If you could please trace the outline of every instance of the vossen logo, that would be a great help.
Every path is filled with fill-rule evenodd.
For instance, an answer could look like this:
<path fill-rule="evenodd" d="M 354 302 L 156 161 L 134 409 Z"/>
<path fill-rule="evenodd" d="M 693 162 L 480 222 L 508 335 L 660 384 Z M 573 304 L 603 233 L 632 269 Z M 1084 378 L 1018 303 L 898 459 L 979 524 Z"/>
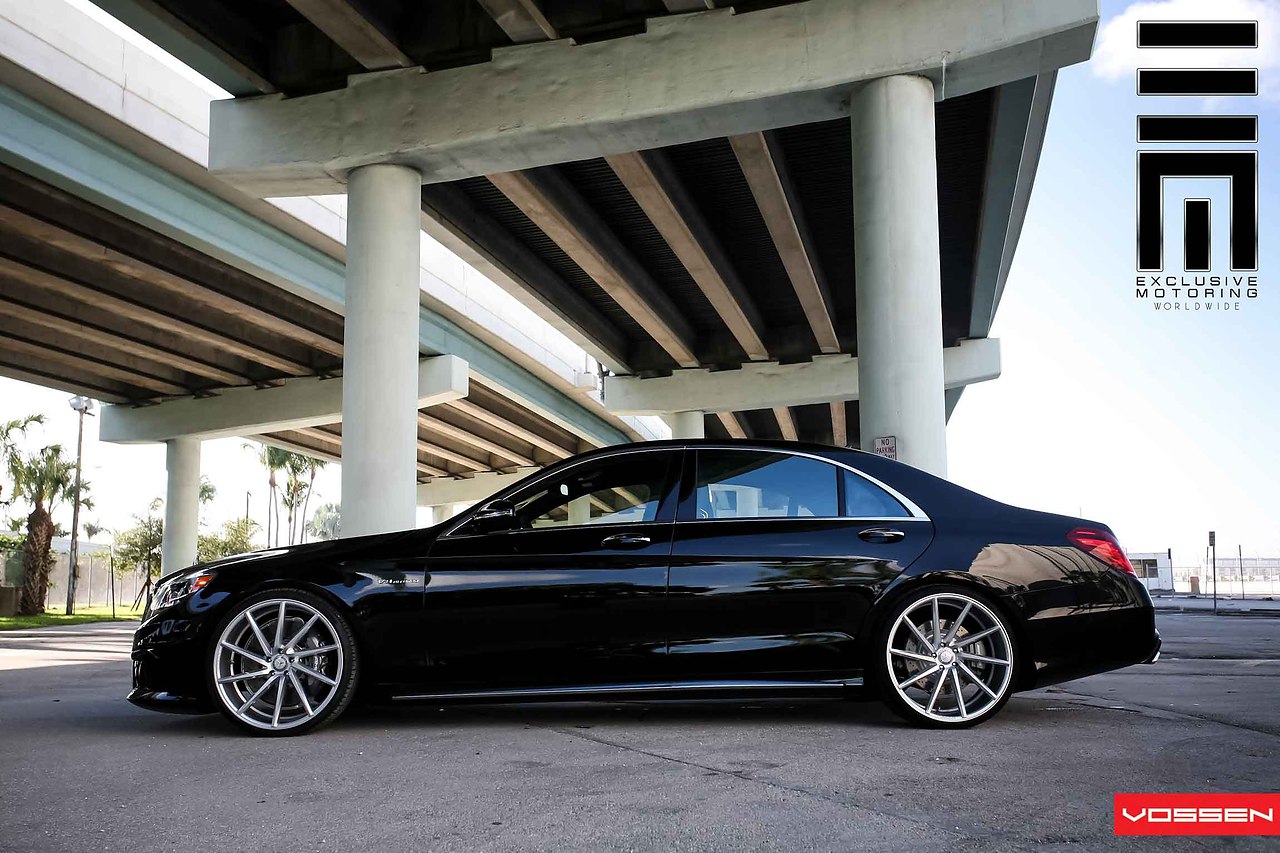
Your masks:
<path fill-rule="evenodd" d="M 1118 835 L 1280 835 L 1280 827 L 1276 822 L 1276 812 L 1280 804 L 1280 794 L 1128 794 L 1115 794 L 1114 832 Z"/>
<path fill-rule="evenodd" d="M 1137 272 L 1157 274 L 1136 276 L 1136 297 L 1151 302 L 1157 310 L 1240 310 L 1242 302 L 1258 298 L 1258 150 L 1254 149 L 1140 150 L 1137 157 Z M 1227 242 L 1230 274 L 1213 274 L 1211 198 L 1182 198 L 1182 274 L 1161 276 L 1174 261 L 1164 257 L 1165 180 L 1191 178 L 1222 179 L 1228 187 L 1230 231 Z M 1259 89 L 1257 68 L 1138 68 L 1137 95 L 1146 97 L 1195 96 L 1220 98 L 1257 96 Z M 1161 115 L 1137 116 L 1137 143 L 1142 144 L 1179 143 L 1258 144 L 1258 115 Z M 1137 25 L 1137 47 L 1145 49 L 1176 48 L 1258 48 L 1258 21 L 1140 21 Z"/>

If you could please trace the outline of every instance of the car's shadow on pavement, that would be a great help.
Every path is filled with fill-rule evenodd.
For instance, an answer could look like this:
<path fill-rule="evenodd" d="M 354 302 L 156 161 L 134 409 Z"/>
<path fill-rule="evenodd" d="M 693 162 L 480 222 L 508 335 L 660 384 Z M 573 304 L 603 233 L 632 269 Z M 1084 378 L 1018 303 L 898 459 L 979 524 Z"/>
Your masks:
<path fill-rule="evenodd" d="M 585 731 L 597 727 L 626 726 L 698 726 L 712 729 L 754 726 L 804 727 L 837 725 L 871 729 L 910 728 L 880 704 L 866 701 L 796 700 L 741 701 L 719 700 L 703 702 L 682 701 L 634 703 L 584 703 L 466 704 L 441 706 L 429 704 L 395 705 L 375 704 L 350 707 L 339 719 L 315 733 L 319 736 L 418 730 L 421 734 L 440 727 L 453 731 L 521 726 Z M 214 738 L 243 736 L 221 714 L 179 715 L 127 713 L 82 719 L 72 724 L 110 735 L 146 734 L 179 737 Z"/>
<path fill-rule="evenodd" d="M 445 723 L 452 727 L 530 725 L 548 728 L 587 728 L 612 725 L 699 725 L 709 727 L 734 727 L 748 725 L 804 726 L 809 725 L 847 725 L 874 728 L 906 726 L 879 702 L 827 700 L 735 700 L 547 703 L 434 705 L 428 704 L 397 705 L 371 704 L 350 709 L 333 727 L 347 730 L 428 727 Z"/>

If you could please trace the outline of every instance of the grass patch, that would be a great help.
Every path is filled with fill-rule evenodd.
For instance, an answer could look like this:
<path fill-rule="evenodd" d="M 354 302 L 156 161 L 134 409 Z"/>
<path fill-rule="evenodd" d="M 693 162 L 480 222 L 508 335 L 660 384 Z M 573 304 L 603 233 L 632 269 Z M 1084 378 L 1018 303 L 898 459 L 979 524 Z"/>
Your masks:
<path fill-rule="evenodd" d="M 113 621 L 110 605 L 77 608 L 76 614 L 71 616 L 65 615 L 65 608 L 48 609 L 44 614 L 33 616 L 22 616 L 0 617 L 0 631 L 32 629 L 57 625 L 70 625 L 109 621 Z M 128 606 L 117 605 L 115 621 L 135 621 L 143 615 L 141 610 L 133 610 Z"/>

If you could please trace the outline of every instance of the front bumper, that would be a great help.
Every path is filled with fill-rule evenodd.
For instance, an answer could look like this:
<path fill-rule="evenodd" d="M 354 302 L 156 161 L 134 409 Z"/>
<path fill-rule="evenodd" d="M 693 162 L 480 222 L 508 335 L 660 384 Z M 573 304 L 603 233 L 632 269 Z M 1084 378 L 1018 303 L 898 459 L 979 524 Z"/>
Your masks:
<path fill-rule="evenodd" d="M 207 714 L 213 711 L 207 702 L 203 703 L 194 698 L 179 696 L 163 691 L 152 691 L 135 687 L 126 697 L 128 701 L 137 706 L 149 710 L 167 713 L 184 714 Z"/>
<path fill-rule="evenodd" d="M 192 613 L 183 603 L 147 616 L 135 633 L 132 653 L 132 689 L 126 698 L 133 704 L 151 710 L 175 713 L 206 713 L 215 710 L 203 675 L 210 624 L 204 613 Z"/>

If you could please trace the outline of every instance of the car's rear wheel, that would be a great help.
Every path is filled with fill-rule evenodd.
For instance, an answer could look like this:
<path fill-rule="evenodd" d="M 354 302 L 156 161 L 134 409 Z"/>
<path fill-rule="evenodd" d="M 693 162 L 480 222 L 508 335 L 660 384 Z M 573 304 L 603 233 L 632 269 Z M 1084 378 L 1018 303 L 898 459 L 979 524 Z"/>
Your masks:
<path fill-rule="evenodd" d="M 940 728 L 956 728 L 976 725 L 996 714 L 1012 694 L 1017 660 L 1016 640 L 1010 625 L 994 604 L 975 592 L 950 586 L 928 586 L 917 591 L 896 604 L 881 625 L 872 662 L 880 694 L 888 706 L 905 719 L 917 725 Z"/>
<path fill-rule="evenodd" d="M 224 714 L 241 729 L 257 735 L 294 735 L 310 731 L 336 718 L 351 701 L 358 679 L 358 654 L 352 633 L 344 617 L 320 597 L 299 589 L 281 589 L 260 593 L 240 604 L 223 620 L 214 636 L 207 663 L 210 691 Z"/>

